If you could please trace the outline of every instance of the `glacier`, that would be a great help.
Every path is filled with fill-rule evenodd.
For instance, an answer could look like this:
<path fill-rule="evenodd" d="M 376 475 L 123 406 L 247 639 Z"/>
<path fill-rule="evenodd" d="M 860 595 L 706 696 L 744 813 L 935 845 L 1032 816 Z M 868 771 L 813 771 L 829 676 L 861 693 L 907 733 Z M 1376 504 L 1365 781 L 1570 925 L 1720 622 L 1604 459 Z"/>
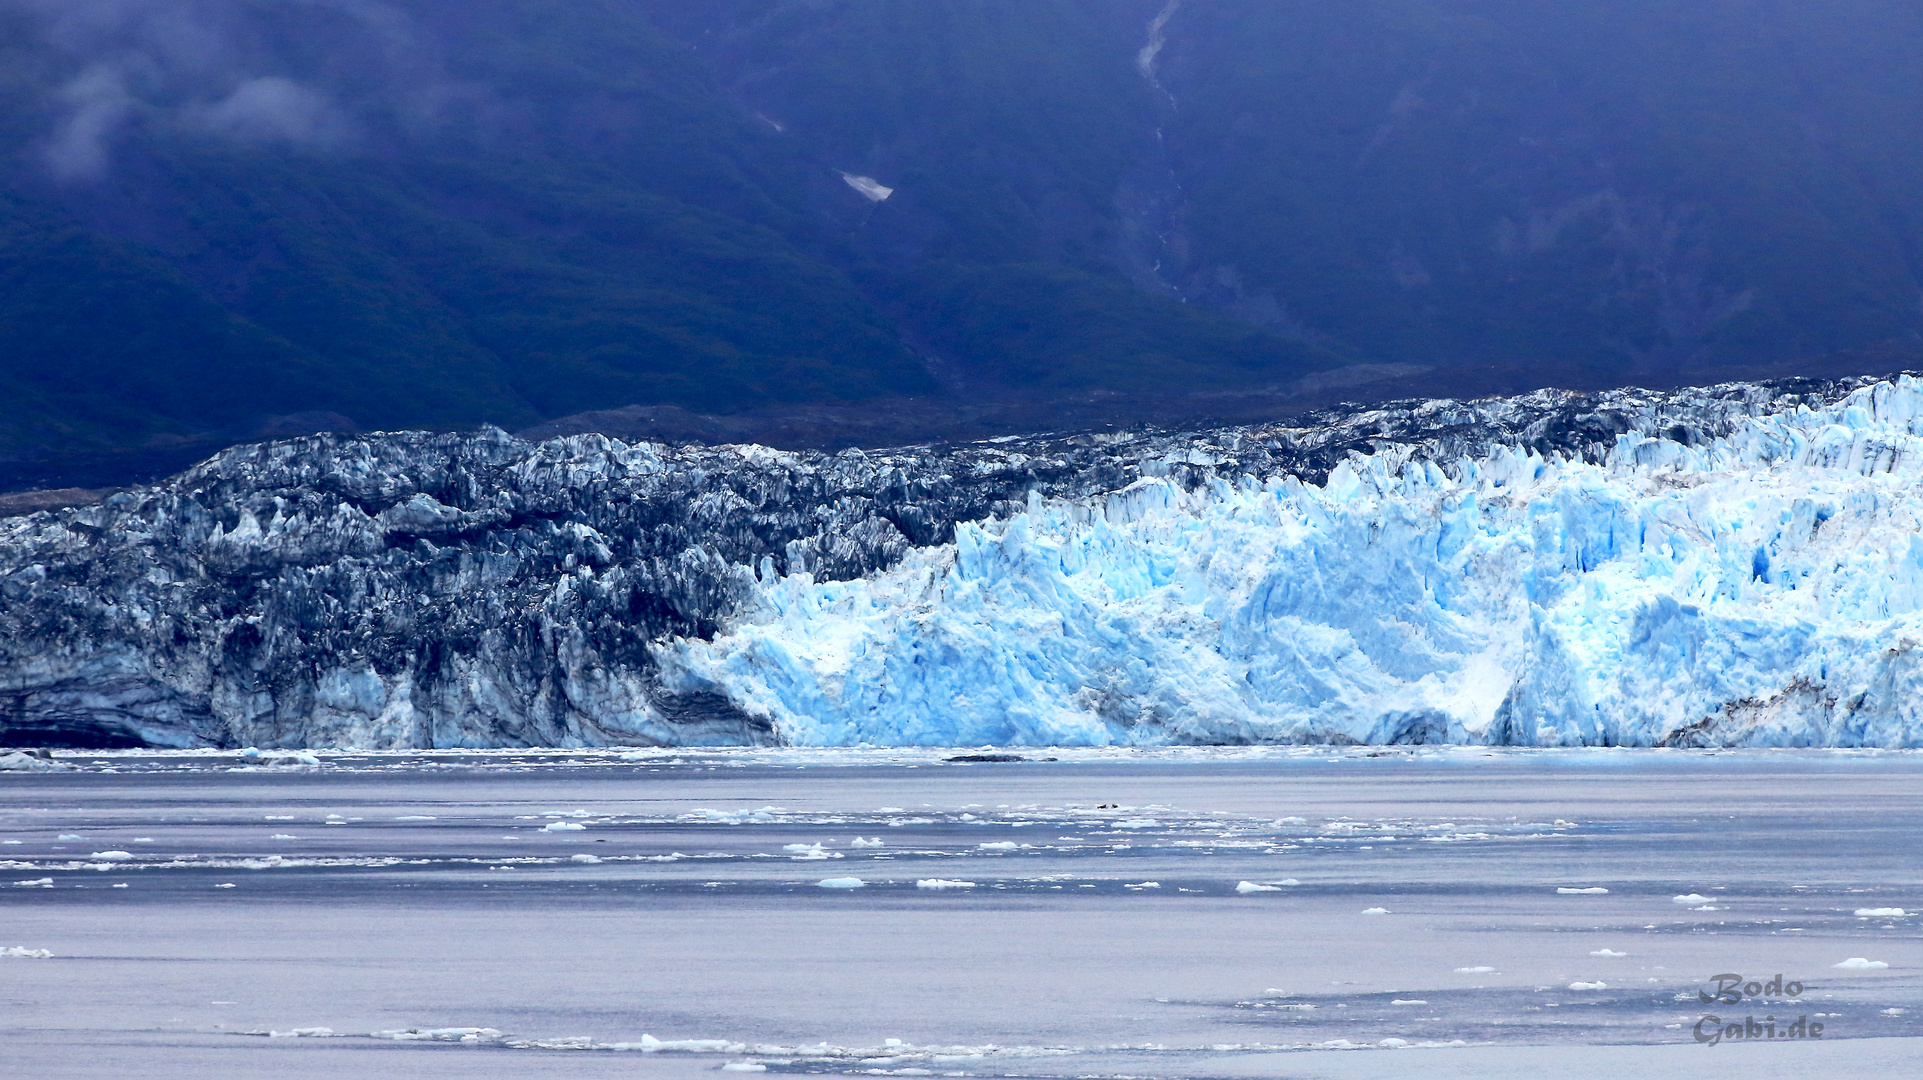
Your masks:
<path fill-rule="evenodd" d="M 1627 432 L 1595 463 L 1510 447 L 1442 463 L 1396 449 L 1344 460 L 1322 483 L 1216 475 L 1196 488 L 1148 477 L 1095 501 L 1041 500 L 1005 520 L 962 525 L 953 544 L 918 550 L 890 570 L 846 582 L 764 574 L 739 621 L 713 639 L 676 641 L 663 664 L 669 684 L 724 694 L 798 743 L 1043 744 L 1329 742 L 1578 745 L 1915 746 L 1923 741 L 1916 648 L 1923 639 L 1923 498 L 1917 493 L 1919 389 L 1909 380 L 1854 394 L 1836 407 L 1761 417 L 1701 446 Z"/>
<path fill-rule="evenodd" d="M 1923 746 L 1916 659 L 1923 580 L 1923 384 L 1904 378 L 1403 403 L 1253 427 L 1036 438 L 831 454 L 750 447 L 673 447 L 583 435 L 533 444 L 503 434 L 324 436 L 233 449 L 165 483 L 0 523 L 0 744 L 437 747 L 733 744 L 993 746 L 1267 743 L 1897 747 Z"/>

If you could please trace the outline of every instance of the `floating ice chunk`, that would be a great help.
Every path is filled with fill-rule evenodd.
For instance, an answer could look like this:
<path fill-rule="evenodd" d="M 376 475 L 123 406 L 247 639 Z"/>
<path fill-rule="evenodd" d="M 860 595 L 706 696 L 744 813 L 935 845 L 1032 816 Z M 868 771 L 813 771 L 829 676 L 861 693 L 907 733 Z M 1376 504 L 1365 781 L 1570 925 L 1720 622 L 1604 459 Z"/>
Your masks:
<path fill-rule="evenodd" d="M 421 815 L 402 815 L 393 819 L 397 821 L 432 821 L 437 820 L 437 816 Z"/>
<path fill-rule="evenodd" d="M 132 853 L 120 850 L 111 850 L 100 852 L 93 852 L 89 858 L 100 861 L 124 861 L 134 859 Z"/>
<path fill-rule="evenodd" d="M 1609 889 L 1602 887 L 1558 887 L 1556 891 L 1560 895 L 1601 895 L 1609 893 Z"/>
<path fill-rule="evenodd" d="M 62 841 L 83 841 L 87 839 L 84 835 L 67 833 L 62 833 L 57 835 L 56 839 Z"/>
<path fill-rule="evenodd" d="M 853 889 L 865 887 L 866 883 L 862 879 L 854 877 L 827 878 L 818 882 L 818 887 L 830 889 Z"/>
<path fill-rule="evenodd" d="M 1014 851 L 1019 849 L 1020 845 L 1011 841 L 1004 841 L 1000 842 L 993 842 L 981 843 L 977 846 L 982 850 L 993 851 Z"/>
<path fill-rule="evenodd" d="M 49 958 L 53 955 L 50 951 L 42 949 L 32 949 L 16 946 L 0 947 L 0 957 L 11 958 L 44 959 Z"/>
<path fill-rule="evenodd" d="M 238 887 L 233 883 L 220 883 L 213 886 L 214 888 L 221 889 L 230 889 Z"/>
<path fill-rule="evenodd" d="M 1674 903 L 1682 905 L 1702 905 L 1711 902 L 1712 898 L 1694 893 L 1674 896 L 1672 899 Z"/>
<path fill-rule="evenodd" d="M 1889 1016 L 1897 1016 L 1904 1015 L 1907 1010 L 1899 1007 L 1891 1007 L 1881 1011 L 1882 1015 Z"/>
<path fill-rule="evenodd" d="M 271 1038 L 325 1037 L 334 1036 L 334 1030 L 324 1027 L 306 1027 L 283 1030 L 272 1030 L 268 1033 Z"/>
<path fill-rule="evenodd" d="M 1589 953 L 1590 956 L 1601 957 L 1620 958 L 1625 957 L 1629 954 L 1604 948 Z"/>
<path fill-rule="evenodd" d="M 726 1040 L 689 1039 L 685 1040 L 661 1040 L 644 1033 L 638 1043 L 614 1045 L 619 1047 L 637 1049 L 645 1053 L 668 1051 L 677 1051 L 697 1053 L 726 1052 L 742 1053 L 743 1045 Z"/>
<path fill-rule="evenodd" d="M 1392 999 L 1390 1003 L 1398 1006 L 1427 1005 L 1430 1003 L 1426 1000 L 1418 999 Z"/>
<path fill-rule="evenodd" d="M 296 840 L 300 838 L 292 834 L 278 833 L 272 835 L 269 839 L 276 840 Z"/>
<path fill-rule="evenodd" d="M 872 848 L 885 846 L 885 842 L 878 837 L 870 839 L 857 836 L 851 842 L 851 847 L 862 848 Z"/>
<path fill-rule="evenodd" d="M 1388 909 L 1380 907 L 1372 907 L 1363 910 L 1362 914 L 1367 915 L 1385 915 L 1390 913 Z"/>
<path fill-rule="evenodd" d="M 471 1027 L 448 1027 L 450 1028 L 389 1030 L 372 1032 L 369 1037 L 399 1041 L 429 1041 L 475 1043 L 492 1041 L 501 1037 L 502 1032 L 494 1028 Z"/>
<path fill-rule="evenodd" d="M 756 1062 L 728 1062 L 721 1066 L 722 1071 L 741 1072 L 767 1072 L 767 1065 Z"/>
<path fill-rule="evenodd" d="M 1153 818 L 1133 818 L 1115 822 L 1114 827 L 1120 829 L 1136 829 L 1155 828 L 1160 826 L 1160 820 Z"/>
<path fill-rule="evenodd" d="M 72 771 L 76 768 L 71 764 L 23 752 L 0 754 L 0 771 L 33 772 L 49 772 Z"/>
<path fill-rule="evenodd" d="M 596 856 L 589 854 L 575 854 L 570 857 L 570 861 L 577 863 L 590 865 L 595 864 L 600 864 L 603 860 Z"/>
<path fill-rule="evenodd" d="M 894 189 L 883 185 L 871 177 L 851 174 L 844 172 L 840 174 L 848 185 L 870 201 L 878 203 L 885 200 L 894 193 Z"/>
<path fill-rule="evenodd" d="M 1297 816 L 1287 816 L 1275 820 L 1275 824 L 1282 825 L 1298 825 L 1307 824 L 1307 819 Z"/>
<path fill-rule="evenodd" d="M 1158 889 L 1162 886 L 1156 881 L 1145 881 L 1138 883 L 1124 883 L 1124 888 L 1135 889 Z"/>
<path fill-rule="evenodd" d="M 1879 970 L 1889 968 L 1889 963 L 1882 961 L 1874 961 L 1861 957 L 1852 957 L 1832 966 L 1835 968 L 1849 970 Z"/>
<path fill-rule="evenodd" d="M 585 825 L 575 822 L 557 821 L 546 824 L 541 831 L 551 833 L 582 831 L 586 829 Z"/>
<path fill-rule="evenodd" d="M 972 881 L 940 879 L 917 879 L 916 884 L 918 889 L 938 890 L 968 888 L 975 888 L 977 883 Z"/>
<path fill-rule="evenodd" d="M 1568 989 L 1578 991 L 1590 991 L 1607 989 L 1607 984 L 1601 981 L 1591 982 L 1586 982 L 1578 981 L 1569 984 Z"/>
<path fill-rule="evenodd" d="M 15 887 L 38 887 L 53 888 L 53 879 L 49 877 L 35 879 L 15 881 Z"/>
<path fill-rule="evenodd" d="M 1854 914 L 1861 917 L 1883 917 L 1887 918 L 1906 917 L 1908 913 L 1902 907 L 1882 907 L 1878 908 L 1860 908 L 1855 910 Z"/>
<path fill-rule="evenodd" d="M 1453 970 L 1457 973 L 1468 974 L 1482 974 L 1491 973 L 1496 970 L 1493 966 L 1479 965 L 1480 966 L 1459 967 Z"/>
<path fill-rule="evenodd" d="M 295 815 L 275 815 L 271 814 L 264 816 L 264 820 L 277 821 L 290 821 L 295 819 Z"/>
<path fill-rule="evenodd" d="M 1246 880 L 1241 880 L 1235 888 L 1236 893 L 1245 895 L 1260 892 L 1283 891 L 1279 886 L 1259 884 Z"/>
<path fill-rule="evenodd" d="M 1410 1045 L 1407 1041 L 1399 1038 L 1392 1037 L 1381 1040 L 1377 1045 L 1387 1048 L 1403 1048 Z"/>

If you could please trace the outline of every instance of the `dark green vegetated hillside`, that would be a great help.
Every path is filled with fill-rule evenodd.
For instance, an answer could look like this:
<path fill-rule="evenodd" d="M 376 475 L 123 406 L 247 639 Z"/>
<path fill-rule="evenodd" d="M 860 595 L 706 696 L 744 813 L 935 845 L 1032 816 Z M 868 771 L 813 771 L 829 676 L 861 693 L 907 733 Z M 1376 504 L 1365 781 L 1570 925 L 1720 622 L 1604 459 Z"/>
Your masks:
<path fill-rule="evenodd" d="M 1685 381 L 1912 362 L 1923 344 L 1923 9 L 1895 0 L 1354 0 L 312 0 L 0 1 L 0 452 L 12 484 L 59 481 L 66 460 L 100 481 L 235 439 L 321 427 L 526 426 L 592 410 L 648 405 L 749 418 L 809 408 L 899 416 L 885 438 L 983 433 L 1007 401 L 1005 424 L 1240 416 L 1359 396 Z"/>

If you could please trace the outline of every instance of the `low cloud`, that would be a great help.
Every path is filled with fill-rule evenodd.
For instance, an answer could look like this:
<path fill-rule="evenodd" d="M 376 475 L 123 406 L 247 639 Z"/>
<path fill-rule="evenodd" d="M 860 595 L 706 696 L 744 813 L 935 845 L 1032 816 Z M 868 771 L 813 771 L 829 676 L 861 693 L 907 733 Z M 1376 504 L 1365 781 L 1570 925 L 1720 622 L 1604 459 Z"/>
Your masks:
<path fill-rule="evenodd" d="M 246 80 L 220 101 L 189 107 L 184 114 L 189 125 L 204 131 L 257 142 L 277 142 L 321 148 L 337 146 L 351 137 L 350 123 L 323 93 L 282 77 L 270 76 Z"/>
<path fill-rule="evenodd" d="M 125 119 L 133 104 L 120 72 L 106 65 L 94 65 L 66 84 L 58 95 L 69 109 L 43 151 L 48 170 L 60 180 L 94 180 L 104 176 L 110 163 L 109 140 Z"/>

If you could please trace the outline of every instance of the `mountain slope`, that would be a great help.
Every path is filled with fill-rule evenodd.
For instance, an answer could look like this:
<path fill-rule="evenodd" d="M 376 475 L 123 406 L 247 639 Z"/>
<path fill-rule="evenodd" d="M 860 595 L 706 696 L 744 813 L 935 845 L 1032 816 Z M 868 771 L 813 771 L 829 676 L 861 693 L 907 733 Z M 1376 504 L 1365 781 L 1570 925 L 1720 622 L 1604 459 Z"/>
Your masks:
<path fill-rule="evenodd" d="M 0 456 L 18 482 L 54 482 L 90 454 L 89 484 L 258 433 L 329 427 L 586 426 L 572 415 L 644 405 L 738 418 L 731 431 L 788 409 L 843 409 L 909 417 L 919 433 L 980 433 L 1054 414 L 1074 423 L 1274 414 L 1335 396 L 1678 383 L 1706 378 L 1899 366 L 1923 360 L 1923 85 L 1923 12 L 1897 0 L 1599 0 L 1550 6 L 1510 0 L 926 0 L 323 0 L 295 5 L 258 0 L 0 0 Z"/>

